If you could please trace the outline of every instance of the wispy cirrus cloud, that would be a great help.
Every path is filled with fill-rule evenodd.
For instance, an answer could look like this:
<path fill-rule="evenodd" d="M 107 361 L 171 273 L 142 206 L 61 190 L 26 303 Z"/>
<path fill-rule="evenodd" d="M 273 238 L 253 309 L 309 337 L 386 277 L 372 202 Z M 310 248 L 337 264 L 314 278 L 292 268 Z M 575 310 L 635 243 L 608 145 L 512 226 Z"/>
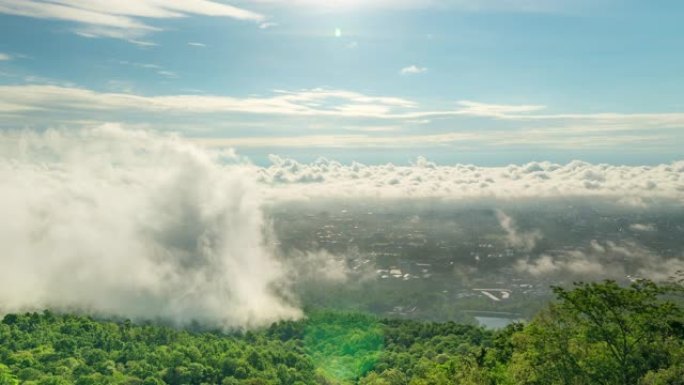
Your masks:
<path fill-rule="evenodd" d="M 139 43 L 149 43 L 137 39 L 155 31 L 160 31 L 159 27 L 149 24 L 150 19 L 182 18 L 193 15 L 223 17 L 241 20 L 260 22 L 264 19 L 263 15 L 245 9 L 211 0 L 172 0 L 168 1 L 148 0 L 120 0 L 116 1 L 96 0 L 0 0 L 0 13 L 43 19 L 52 19 L 72 22 L 76 24 L 74 31 L 81 35 L 89 37 L 106 37 L 124 39 Z"/>
<path fill-rule="evenodd" d="M 279 115 L 388 118 L 402 111 L 416 107 L 415 103 L 405 99 L 394 97 L 371 96 L 355 92 L 342 90 L 310 89 L 295 91 L 278 90 L 269 96 L 240 98 L 227 96 L 191 95 L 145 96 L 140 95 L 113 93 L 103 93 L 81 88 L 46 85 L 14 85 L 0 87 L 0 101 L 9 102 L 21 106 L 45 110 L 50 110 L 67 108 L 76 110 L 89 111 L 117 110 L 164 111 L 183 113 L 242 113 Z M 158 69 L 154 66 L 145 68 Z"/>
<path fill-rule="evenodd" d="M 0 51 L 0 61 L 9 61 L 13 59 L 14 58 L 10 55 L 5 53 L 1 53 Z"/>
<path fill-rule="evenodd" d="M 461 114 L 477 116 L 502 117 L 508 117 L 512 115 L 518 116 L 518 114 L 535 112 L 546 109 L 546 106 L 536 105 L 506 105 L 492 104 L 470 101 L 459 101 L 458 103 L 461 108 L 457 111 Z"/>
<path fill-rule="evenodd" d="M 26 126 L 41 127 L 68 124 L 73 121 L 124 122 L 131 124 L 163 125 L 170 129 L 186 132 L 213 134 L 205 142 L 214 146 L 258 147 L 307 147 L 336 148 L 370 147 L 383 148 L 410 148 L 416 146 L 467 146 L 479 148 L 524 148 L 528 146 L 559 149 L 617 149 L 625 145 L 637 145 L 641 148 L 675 148 L 684 141 L 684 113 L 653 113 L 541 114 L 545 107 L 541 105 L 508 105 L 463 101 L 456 103 L 453 109 L 426 109 L 417 101 L 395 96 L 379 96 L 346 90 L 325 89 L 275 90 L 266 95 L 234 96 L 199 94 L 144 95 L 133 93 L 134 87 L 125 83 L 108 84 L 112 92 L 101 92 L 69 85 L 51 84 L 0 85 L 0 113 L 3 117 L 2 126 L 8 128 Z M 155 64 L 133 63 L 144 69 L 163 71 Z M 278 133 L 273 132 L 274 121 L 279 128 Z M 249 127 L 259 128 L 262 132 L 254 132 Z"/>
<path fill-rule="evenodd" d="M 308 9 L 330 11 L 356 9 L 389 9 L 408 10 L 434 8 L 447 9 L 451 8 L 471 12 L 494 11 L 521 12 L 556 12 L 588 3 L 584 0 L 521 0 L 513 1 L 491 0 L 376 0 L 372 1 L 356 0 L 333 0 L 329 1 L 313 0 L 248 0 L 255 4 L 262 4 L 274 6 L 296 6 Z"/>
<path fill-rule="evenodd" d="M 20 106 L 46 110 L 69 108 L 82 111 L 114 110 L 166 111 L 184 113 L 241 113 L 271 115 L 313 116 L 347 118 L 368 118 L 409 122 L 433 118 L 444 118 L 464 116 L 523 122 L 547 123 L 552 126 L 533 128 L 534 132 L 542 133 L 554 129 L 553 124 L 564 123 L 561 128 L 572 127 L 572 131 L 629 131 L 639 128 L 684 128 L 684 113 L 678 112 L 648 113 L 589 113 L 539 114 L 547 107 L 542 105 L 515 105 L 493 104 L 470 101 L 459 101 L 453 109 L 425 109 L 417 101 L 395 96 L 376 96 L 353 91 L 319 88 L 295 90 L 275 90 L 267 95 L 241 97 L 218 95 L 190 95 L 182 94 L 151 96 L 100 92 L 84 88 L 50 83 L 44 84 L 0 85 L 0 101 Z M 163 67 L 153 64 L 121 62 L 121 64 L 157 71 L 164 71 Z"/>
<path fill-rule="evenodd" d="M 262 29 L 267 29 L 275 27 L 279 25 L 278 23 L 272 22 L 264 22 L 260 24 L 259 23 L 259 28 Z"/>
<path fill-rule="evenodd" d="M 157 74 L 164 77 L 171 78 L 178 78 L 178 76 L 174 71 L 170 71 L 159 65 L 155 64 L 147 63 L 143 63 L 124 61 L 119 61 L 119 64 L 153 71 Z"/>

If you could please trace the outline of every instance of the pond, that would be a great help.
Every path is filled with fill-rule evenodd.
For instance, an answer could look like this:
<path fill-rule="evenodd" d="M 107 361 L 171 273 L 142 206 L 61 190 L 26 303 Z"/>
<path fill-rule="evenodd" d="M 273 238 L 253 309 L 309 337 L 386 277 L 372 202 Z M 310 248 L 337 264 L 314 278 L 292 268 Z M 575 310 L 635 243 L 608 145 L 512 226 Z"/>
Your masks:
<path fill-rule="evenodd" d="M 520 320 L 516 318 L 500 317 L 477 316 L 473 318 L 475 318 L 479 324 L 479 325 L 489 329 L 501 329 L 512 323 L 520 321 Z"/>

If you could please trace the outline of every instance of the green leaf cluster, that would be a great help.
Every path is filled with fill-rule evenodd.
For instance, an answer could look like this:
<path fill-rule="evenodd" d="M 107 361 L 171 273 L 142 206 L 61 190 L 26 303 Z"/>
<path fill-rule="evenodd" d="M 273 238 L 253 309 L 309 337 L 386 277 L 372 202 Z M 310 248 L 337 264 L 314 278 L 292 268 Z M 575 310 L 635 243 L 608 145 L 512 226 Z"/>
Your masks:
<path fill-rule="evenodd" d="M 128 321 L 98 320 L 91 317 L 48 312 L 6 315 L 0 324 L 0 385 L 88 385 L 111 384 L 142 385 L 266 385 L 349 384 L 372 385 L 518 385 L 684 385 L 684 312 L 682 308 L 682 287 L 678 285 L 659 285 L 649 281 L 641 281 L 625 287 L 611 281 L 596 283 L 579 283 L 571 288 L 554 288 L 557 300 L 525 324 L 514 324 L 498 331 L 450 322 L 441 323 L 406 320 L 381 320 L 366 314 L 323 311 L 311 313 L 305 320 L 280 322 L 262 330 L 225 333 L 216 331 L 180 330 L 153 323 L 137 324 Z"/>

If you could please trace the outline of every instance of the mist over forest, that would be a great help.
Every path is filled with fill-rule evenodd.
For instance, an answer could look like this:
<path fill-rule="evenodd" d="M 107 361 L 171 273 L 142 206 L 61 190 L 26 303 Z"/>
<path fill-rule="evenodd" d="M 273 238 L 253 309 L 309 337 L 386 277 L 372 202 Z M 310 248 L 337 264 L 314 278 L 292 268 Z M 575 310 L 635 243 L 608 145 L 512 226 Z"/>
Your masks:
<path fill-rule="evenodd" d="M 613 279 L 626 284 L 643 278 L 664 282 L 684 268 L 684 217 L 680 163 L 653 167 L 612 167 L 579 163 L 567 165 L 535 164 L 490 169 L 467 166 L 440 166 L 423 159 L 410 166 L 345 166 L 328 160 L 306 165 L 274 158 L 271 168 L 258 168 L 231 151 L 208 151 L 182 138 L 105 126 L 94 130 L 3 133 L 1 209 L 7 215 L 0 232 L 4 249 L 0 277 L 0 307 L 5 313 L 50 309 L 144 320 L 159 320 L 180 326 L 194 322 L 226 330 L 264 326 L 276 321 L 302 318 L 304 309 L 323 308 L 369 312 L 383 316 L 471 323 L 496 316 L 507 322 L 528 319 L 551 297 L 550 285 L 568 285 L 577 280 Z M 341 187 L 353 172 L 383 175 L 364 179 L 388 180 L 375 186 L 376 196 L 366 196 L 363 186 L 353 198 Z M 567 179 L 568 190 L 547 188 L 549 178 Z M 658 194 L 649 194 L 649 185 L 662 186 Z M 428 191 L 424 185 L 433 180 L 440 186 Z M 512 195 L 488 194 L 499 187 Z M 476 184 L 477 177 L 489 180 L 486 186 Z"/>

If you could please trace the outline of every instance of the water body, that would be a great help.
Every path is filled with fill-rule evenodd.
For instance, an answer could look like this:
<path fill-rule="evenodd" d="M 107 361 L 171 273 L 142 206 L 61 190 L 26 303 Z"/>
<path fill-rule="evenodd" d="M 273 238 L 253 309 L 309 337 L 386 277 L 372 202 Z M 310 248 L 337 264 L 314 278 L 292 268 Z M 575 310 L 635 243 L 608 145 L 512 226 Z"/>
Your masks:
<path fill-rule="evenodd" d="M 480 325 L 488 329 L 501 329 L 512 323 L 520 321 L 519 319 L 503 317 L 476 316 L 475 318 Z"/>

